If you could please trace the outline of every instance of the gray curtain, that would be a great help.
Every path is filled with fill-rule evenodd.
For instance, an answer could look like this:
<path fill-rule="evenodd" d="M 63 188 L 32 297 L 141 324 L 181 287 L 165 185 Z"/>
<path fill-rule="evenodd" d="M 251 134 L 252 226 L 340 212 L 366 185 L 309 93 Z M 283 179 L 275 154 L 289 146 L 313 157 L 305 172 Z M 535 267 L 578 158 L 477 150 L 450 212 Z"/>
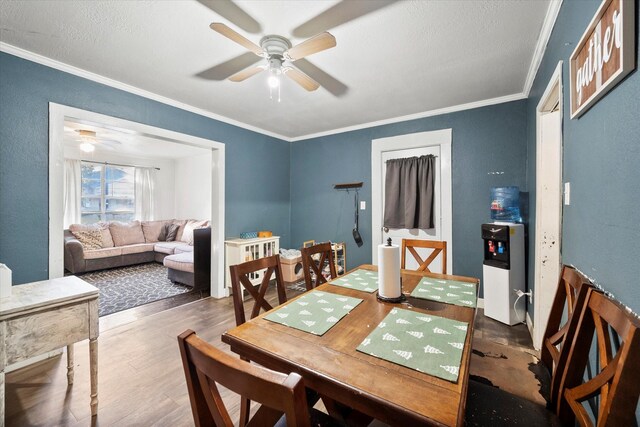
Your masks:
<path fill-rule="evenodd" d="M 410 229 L 414 228 L 427 229 L 434 228 L 433 208 L 434 198 L 434 178 L 435 156 L 431 155 L 424 156 L 390 160 L 386 162 L 385 197 L 384 226 L 390 228 L 405 228 Z"/>

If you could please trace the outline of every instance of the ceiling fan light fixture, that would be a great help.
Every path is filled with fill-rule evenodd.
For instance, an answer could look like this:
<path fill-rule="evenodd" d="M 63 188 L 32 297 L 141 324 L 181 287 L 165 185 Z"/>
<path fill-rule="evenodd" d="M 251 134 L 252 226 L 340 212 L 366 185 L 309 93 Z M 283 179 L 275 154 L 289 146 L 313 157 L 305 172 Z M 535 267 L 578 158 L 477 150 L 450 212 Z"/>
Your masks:
<path fill-rule="evenodd" d="M 273 89 L 278 88 L 280 85 L 280 79 L 278 75 L 275 75 L 273 74 L 269 76 L 267 80 L 269 87 Z"/>
<path fill-rule="evenodd" d="M 89 142 L 85 141 L 80 144 L 79 147 L 83 152 L 88 153 L 95 151 L 95 146 Z"/>

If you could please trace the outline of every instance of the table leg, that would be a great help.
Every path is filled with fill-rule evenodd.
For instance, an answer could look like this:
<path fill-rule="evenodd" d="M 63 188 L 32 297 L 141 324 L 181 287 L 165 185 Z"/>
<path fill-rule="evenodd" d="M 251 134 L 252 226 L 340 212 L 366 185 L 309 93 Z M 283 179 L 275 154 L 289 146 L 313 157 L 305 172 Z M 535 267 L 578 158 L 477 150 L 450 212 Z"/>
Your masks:
<path fill-rule="evenodd" d="M 67 379 L 68 385 L 72 385 L 74 380 L 74 344 L 69 344 L 67 347 Z"/>
<path fill-rule="evenodd" d="M 89 342 L 90 362 L 90 366 L 91 400 L 90 404 L 91 408 L 91 415 L 96 417 L 98 408 L 98 399 L 97 395 L 98 391 L 98 347 L 97 338 L 92 338 Z"/>

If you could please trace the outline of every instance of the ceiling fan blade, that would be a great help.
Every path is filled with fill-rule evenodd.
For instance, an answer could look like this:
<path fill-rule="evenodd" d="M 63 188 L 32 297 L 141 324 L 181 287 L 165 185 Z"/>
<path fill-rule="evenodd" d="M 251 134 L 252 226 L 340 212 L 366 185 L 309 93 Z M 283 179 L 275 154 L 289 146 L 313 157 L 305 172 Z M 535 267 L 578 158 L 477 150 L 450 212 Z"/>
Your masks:
<path fill-rule="evenodd" d="M 240 82 L 245 80 L 263 71 L 266 67 L 267 66 L 256 66 L 258 67 L 254 67 L 243 70 L 229 77 L 229 81 L 230 80 L 234 82 Z"/>
<path fill-rule="evenodd" d="M 226 79 L 230 76 L 256 63 L 261 59 L 251 52 L 246 52 L 241 55 L 202 71 L 196 74 L 196 77 L 207 80 L 221 81 Z"/>
<path fill-rule="evenodd" d="M 254 53 L 259 56 L 263 56 L 264 52 L 262 48 L 249 40 L 226 25 L 222 23 L 210 23 L 210 28 L 233 41 L 241 45 L 250 51 Z"/>
<path fill-rule="evenodd" d="M 362 1 L 342 0 L 318 15 L 297 27 L 292 31 L 292 35 L 296 37 L 309 37 L 320 32 L 328 30 L 390 5 L 398 0 L 372 0 Z"/>
<path fill-rule="evenodd" d="M 261 25 L 252 17 L 236 4 L 230 0 L 196 0 L 200 3 L 205 6 L 243 30 L 250 33 L 260 33 L 262 30 Z"/>
<path fill-rule="evenodd" d="M 340 97 L 346 94 L 349 88 L 344 84 L 306 59 L 303 59 L 296 61 L 295 65 L 303 72 L 318 82 L 323 88 L 336 97 Z"/>
<path fill-rule="evenodd" d="M 294 61 L 310 55 L 336 46 L 336 41 L 334 36 L 328 32 L 324 32 L 316 35 L 305 41 L 291 48 L 284 53 L 285 58 Z"/>
<path fill-rule="evenodd" d="M 308 76 L 304 73 L 292 67 L 286 67 L 282 69 L 286 76 L 290 78 L 298 84 L 308 91 L 313 91 L 319 88 L 319 84 L 314 80 Z"/>

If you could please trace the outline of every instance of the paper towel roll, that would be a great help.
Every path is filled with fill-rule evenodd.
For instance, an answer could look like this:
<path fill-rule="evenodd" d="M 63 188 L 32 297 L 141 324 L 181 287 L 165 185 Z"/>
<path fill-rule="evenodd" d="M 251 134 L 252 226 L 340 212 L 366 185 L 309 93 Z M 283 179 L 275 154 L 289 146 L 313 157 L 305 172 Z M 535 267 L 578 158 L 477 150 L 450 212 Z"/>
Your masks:
<path fill-rule="evenodd" d="M 379 287 L 379 295 L 385 298 L 399 298 L 401 294 L 400 267 L 400 248 L 396 245 L 378 245 L 378 265 Z"/>

